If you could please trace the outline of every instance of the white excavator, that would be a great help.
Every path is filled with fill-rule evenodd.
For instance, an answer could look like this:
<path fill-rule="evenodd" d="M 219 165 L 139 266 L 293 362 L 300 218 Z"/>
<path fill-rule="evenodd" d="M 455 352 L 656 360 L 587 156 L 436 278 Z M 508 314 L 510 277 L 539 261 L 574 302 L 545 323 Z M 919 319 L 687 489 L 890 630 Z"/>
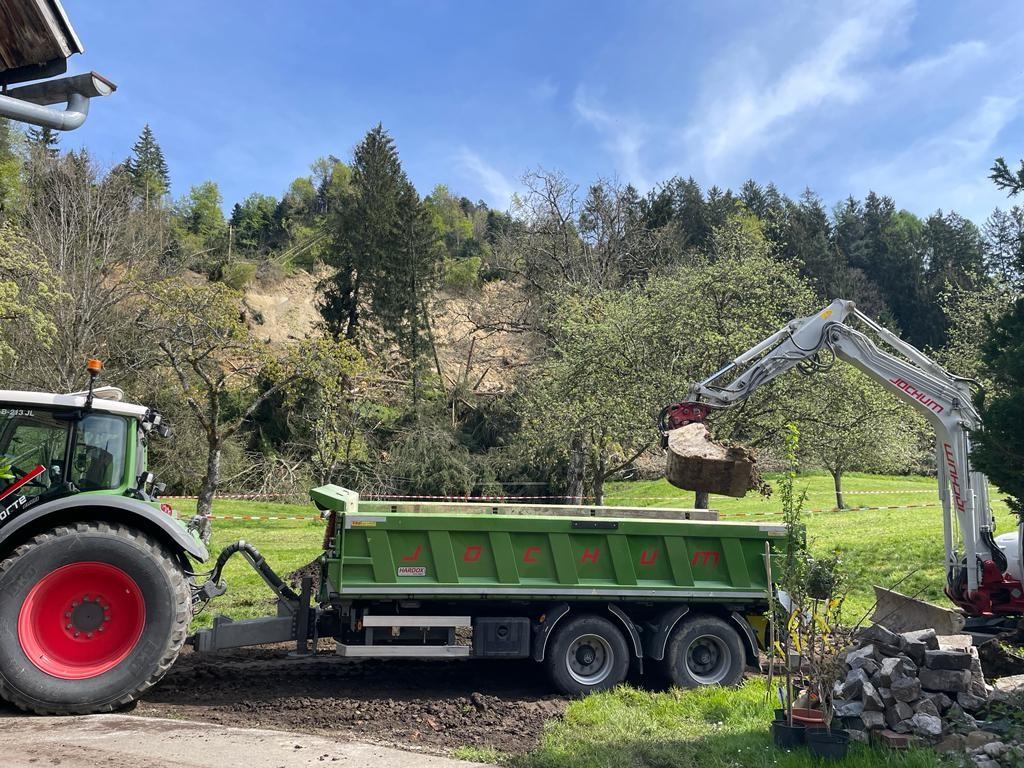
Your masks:
<path fill-rule="evenodd" d="M 950 373 L 938 363 L 858 310 L 852 301 L 837 299 L 819 313 L 794 321 L 750 349 L 701 382 L 693 384 L 685 401 L 664 408 L 658 421 L 662 434 L 691 423 L 704 422 L 713 411 L 742 404 L 758 387 L 795 368 L 807 374 L 828 368 L 835 359 L 848 362 L 919 410 L 935 429 L 938 490 L 943 512 L 946 580 L 945 595 L 968 616 L 982 618 L 1024 616 L 1024 522 L 1017 531 L 996 537 L 986 475 L 973 470 L 970 461 L 970 433 L 981 427 L 981 417 L 972 403 L 972 380 Z M 887 349 L 880 348 L 865 331 L 872 333 Z M 735 377 L 726 383 L 723 379 L 729 373 Z"/>

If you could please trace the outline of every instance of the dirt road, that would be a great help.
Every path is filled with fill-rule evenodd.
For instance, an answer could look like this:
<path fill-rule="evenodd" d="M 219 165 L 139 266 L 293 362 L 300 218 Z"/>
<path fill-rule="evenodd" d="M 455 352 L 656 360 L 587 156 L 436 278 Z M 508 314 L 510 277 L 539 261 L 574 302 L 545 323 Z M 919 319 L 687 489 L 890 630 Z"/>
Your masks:
<path fill-rule="evenodd" d="M 215 656 L 184 653 L 160 685 L 145 696 L 133 714 L 216 723 L 222 725 L 282 729 L 349 738 L 443 754 L 464 745 L 493 747 L 504 752 L 525 752 L 536 746 L 545 722 L 561 716 L 569 700 L 553 693 L 539 666 L 530 661 L 352 661 L 329 655 L 306 661 L 281 659 L 282 652 L 249 649 Z"/>
<path fill-rule="evenodd" d="M 104 715 L 70 718 L 0 716 L 0 764 L 7 768 L 39 768 L 44 765 L 66 768 L 219 768 L 242 765 L 248 768 L 302 768 L 327 765 L 342 768 L 363 768 L 367 766 L 387 766 L 391 768 L 470 768 L 478 764 L 347 740 L 338 740 L 301 733 L 260 729 L 247 729 L 124 715 Z"/>

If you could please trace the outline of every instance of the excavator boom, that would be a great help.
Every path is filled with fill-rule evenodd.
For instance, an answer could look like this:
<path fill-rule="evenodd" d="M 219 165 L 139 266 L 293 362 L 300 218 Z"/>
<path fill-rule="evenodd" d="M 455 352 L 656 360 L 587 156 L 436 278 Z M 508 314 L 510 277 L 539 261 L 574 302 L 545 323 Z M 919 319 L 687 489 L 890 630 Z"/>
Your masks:
<path fill-rule="evenodd" d="M 921 412 L 935 430 L 937 476 L 943 513 L 947 580 L 946 592 L 952 601 L 971 615 L 1024 615 L 1024 546 L 1024 523 L 1015 535 L 994 537 L 994 522 L 989 502 L 987 477 L 970 467 L 970 432 L 981 427 L 980 415 L 972 404 L 971 380 L 950 373 L 937 362 L 858 310 L 852 301 L 838 299 L 816 314 L 793 321 L 700 382 L 693 384 L 685 401 L 664 408 L 658 420 L 664 443 L 669 430 L 704 420 L 715 410 L 729 408 L 745 401 L 758 387 L 795 368 L 807 375 L 827 368 L 835 358 L 851 364 Z M 880 348 L 865 331 L 872 333 L 887 349 Z"/>

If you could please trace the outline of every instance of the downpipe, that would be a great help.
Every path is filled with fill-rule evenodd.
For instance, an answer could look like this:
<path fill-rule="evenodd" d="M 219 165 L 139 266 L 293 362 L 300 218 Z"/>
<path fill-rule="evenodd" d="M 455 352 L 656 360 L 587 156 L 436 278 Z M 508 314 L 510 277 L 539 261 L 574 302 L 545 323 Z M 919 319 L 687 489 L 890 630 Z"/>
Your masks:
<path fill-rule="evenodd" d="M 0 94 L 0 116 L 17 121 L 61 131 L 75 130 L 83 124 L 88 116 L 90 99 L 79 93 L 73 93 L 69 95 L 66 109 L 60 110 L 35 104 Z"/>

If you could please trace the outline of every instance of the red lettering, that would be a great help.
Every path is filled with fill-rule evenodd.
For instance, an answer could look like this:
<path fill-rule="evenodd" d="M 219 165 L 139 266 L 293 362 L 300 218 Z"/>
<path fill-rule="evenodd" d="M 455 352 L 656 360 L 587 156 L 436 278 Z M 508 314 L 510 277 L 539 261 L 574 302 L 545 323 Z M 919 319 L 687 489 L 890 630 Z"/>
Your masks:
<path fill-rule="evenodd" d="M 955 504 L 958 511 L 962 513 L 965 512 L 965 504 L 962 495 L 962 490 L 958 473 L 956 460 L 951 445 L 944 443 L 944 452 L 947 463 L 948 471 L 950 482 L 953 492 Z"/>
<path fill-rule="evenodd" d="M 536 563 L 538 559 L 534 556 L 542 551 L 539 546 L 530 546 L 525 550 L 523 560 L 524 563 Z"/>
<path fill-rule="evenodd" d="M 717 566 L 719 559 L 719 552 L 715 551 L 699 551 L 694 554 L 691 560 L 691 565 L 710 565 Z"/>
<path fill-rule="evenodd" d="M 649 550 L 644 550 L 641 555 L 639 563 L 642 565 L 654 565 L 658 554 L 658 550 L 648 551 Z"/>
<path fill-rule="evenodd" d="M 906 394 L 937 414 L 942 414 L 945 410 L 943 406 L 925 393 L 917 389 L 903 378 L 897 377 L 888 381 Z"/>
<path fill-rule="evenodd" d="M 595 548 L 592 550 L 588 548 L 584 552 L 581 558 L 581 563 L 586 563 L 588 562 L 596 564 L 599 558 L 599 548 Z"/>
<path fill-rule="evenodd" d="M 480 559 L 482 552 L 481 546 L 477 545 L 469 545 L 466 549 L 463 558 L 465 562 L 475 562 Z"/>
<path fill-rule="evenodd" d="M 422 549 L 422 545 L 418 545 L 412 555 L 403 557 L 401 561 L 410 562 L 418 560 Z"/>

